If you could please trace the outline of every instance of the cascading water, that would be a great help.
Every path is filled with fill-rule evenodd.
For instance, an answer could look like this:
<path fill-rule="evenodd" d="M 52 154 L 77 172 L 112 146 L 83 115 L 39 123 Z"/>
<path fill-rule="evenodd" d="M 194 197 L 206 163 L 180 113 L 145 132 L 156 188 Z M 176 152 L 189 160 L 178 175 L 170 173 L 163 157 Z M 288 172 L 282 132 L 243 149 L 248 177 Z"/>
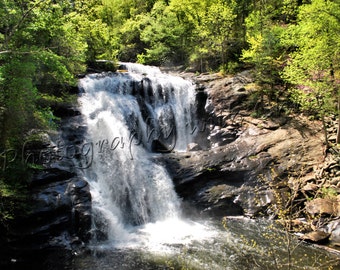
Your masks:
<path fill-rule="evenodd" d="M 181 78 L 162 74 L 158 68 L 134 64 L 124 63 L 124 71 L 102 75 L 98 74 L 89 75 L 79 81 L 79 86 L 83 93 L 79 99 L 82 113 L 86 120 L 88 129 L 87 140 L 92 141 L 94 156 L 91 166 L 85 171 L 85 176 L 90 184 L 93 198 L 94 226 L 94 232 L 97 241 L 106 239 L 108 243 L 126 243 L 136 237 L 136 228 L 145 233 L 145 224 L 174 220 L 179 224 L 180 210 L 180 202 L 174 190 L 172 182 L 165 169 L 154 160 L 151 151 L 184 150 L 192 138 L 191 126 L 194 122 L 195 87 L 192 83 Z M 170 222 L 172 228 L 174 224 Z"/>

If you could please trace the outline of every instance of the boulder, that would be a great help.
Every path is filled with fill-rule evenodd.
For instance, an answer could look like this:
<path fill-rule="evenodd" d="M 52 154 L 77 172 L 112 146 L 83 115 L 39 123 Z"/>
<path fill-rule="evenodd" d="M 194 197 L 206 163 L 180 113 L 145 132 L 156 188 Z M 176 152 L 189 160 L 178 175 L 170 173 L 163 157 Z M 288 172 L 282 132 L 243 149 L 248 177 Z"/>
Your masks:
<path fill-rule="evenodd" d="M 309 242 L 320 244 L 324 244 L 328 242 L 329 240 L 330 234 L 323 231 L 313 231 L 308 233 L 307 233 L 300 236 L 299 239 Z"/>
<path fill-rule="evenodd" d="M 314 215 L 322 215 L 339 216 L 340 214 L 340 206 L 339 201 L 335 199 L 317 198 L 306 203 L 306 210 L 309 214 Z"/>
<path fill-rule="evenodd" d="M 189 145 L 188 143 L 187 150 L 188 152 L 193 151 L 197 151 L 202 150 L 199 144 L 195 143 L 190 143 Z"/>
<path fill-rule="evenodd" d="M 75 250 L 82 248 L 83 244 L 89 240 L 90 236 L 89 234 L 91 226 L 91 196 L 88 183 L 65 171 L 55 169 L 44 172 L 40 172 L 34 175 L 28 196 L 24 201 L 19 202 L 26 207 L 21 211 L 17 213 L 14 219 L 8 221 L 5 227 L 1 227 L 1 234 L 0 261 L 6 263 L 11 258 L 24 264 L 27 261 L 33 263 L 30 256 L 41 257 L 49 256 L 51 250 L 57 251 L 61 254 L 71 253 Z"/>

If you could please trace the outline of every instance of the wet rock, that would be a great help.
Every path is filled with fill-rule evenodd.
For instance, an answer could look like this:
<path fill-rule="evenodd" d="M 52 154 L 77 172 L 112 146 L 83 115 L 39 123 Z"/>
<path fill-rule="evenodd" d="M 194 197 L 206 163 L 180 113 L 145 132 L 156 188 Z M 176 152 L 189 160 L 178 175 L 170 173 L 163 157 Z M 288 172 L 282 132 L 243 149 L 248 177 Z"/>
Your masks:
<path fill-rule="evenodd" d="M 170 148 L 161 141 L 159 140 L 153 140 L 151 145 L 151 149 L 153 152 L 160 153 L 167 153 L 171 152 L 172 149 Z"/>
<path fill-rule="evenodd" d="M 199 144 L 195 143 L 190 143 L 189 145 L 188 143 L 187 150 L 188 152 L 193 151 L 197 151 L 202 150 Z"/>
<path fill-rule="evenodd" d="M 230 129 L 222 129 L 219 127 L 215 127 L 211 132 L 209 136 L 208 135 L 208 139 L 211 143 L 212 147 L 222 146 L 232 142 L 237 138 L 237 133 L 229 130 Z"/>
<path fill-rule="evenodd" d="M 340 247 L 340 228 L 338 227 L 333 231 L 332 231 L 330 239 L 332 245 Z"/>
<path fill-rule="evenodd" d="M 33 187 L 40 186 L 55 182 L 61 182 L 75 176 L 75 174 L 71 172 L 63 170 L 56 168 L 49 168 L 51 169 L 46 169 L 42 171 L 36 173 L 29 181 L 30 186 Z"/>
<path fill-rule="evenodd" d="M 320 228 L 322 230 L 325 232 L 330 234 L 330 244 L 333 246 L 340 246 L 340 220 L 338 219 L 334 220 L 329 221 Z"/>
<path fill-rule="evenodd" d="M 248 187 L 235 198 L 234 202 L 242 207 L 243 210 L 245 215 L 253 217 L 256 216 L 261 213 L 266 213 L 267 208 L 273 203 L 275 202 L 275 197 L 272 191 L 268 189 L 269 190 L 266 189 L 255 191 L 254 188 Z"/>
<path fill-rule="evenodd" d="M 91 225 L 91 196 L 88 183 L 76 175 L 73 160 L 77 155 L 68 156 L 66 150 L 67 146 L 78 147 L 74 145 L 83 142 L 86 128 L 82 123 L 80 115 L 65 115 L 61 122 L 63 134 L 51 133 L 48 141 L 39 146 L 35 143 L 25 144 L 24 152 L 27 157 L 27 161 L 36 164 L 43 164 L 45 169 L 35 171 L 31 178 L 27 180 L 28 185 L 26 197 L 18 201 L 21 206 L 15 217 L 7 222 L 5 227 L 0 224 L 0 262 L 11 263 L 8 258 L 14 258 L 16 265 L 32 262 L 32 257 L 41 259 L 40 264 L 52 253 L 71 255 L 74 251 L 83 247 L 84 243 L 88 241 Z M 43 150 L 52 155 L 41 155 Z M 58 143 L 54 144 L 50 138 L 54 138 Z M 38 156 L 40 163 L 35 162 Z"/>

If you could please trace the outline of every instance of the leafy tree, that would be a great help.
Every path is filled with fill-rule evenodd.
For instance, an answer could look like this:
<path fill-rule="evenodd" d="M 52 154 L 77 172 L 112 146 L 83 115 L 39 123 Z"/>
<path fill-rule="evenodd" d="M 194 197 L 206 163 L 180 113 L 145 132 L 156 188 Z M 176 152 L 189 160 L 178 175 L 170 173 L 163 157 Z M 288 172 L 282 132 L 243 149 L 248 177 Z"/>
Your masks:
<path fill-rule="evenodd" d="M 228 6 L 225 1 L 219 0 L 221 1 L 216 1 L 210 5 L 204 17 L 201 25 L 199 25 L 198 30 L 199 34 L 202 38 L 203 47 L 207 50 L 213 51 L 220 59 L 220 64 L 223 69 L 227 69 L 226 66 L 227 61 L 226 57 L 229 44 L 230 45 L 231 41 L 233 26 L 236 16 L 233 11 L 236 4 L 233 0 Z"/>
<path fill-rule="evenodd" d="M 2 130 L 0 137 L 0 148 L 11 147 L 23 139 L 25 132 L 32 128 L 44 126 L 51 122 L 44 118 L 53 118 L 52 112 L 48 113 L 49 108 L 37 103 L 41 98 L 50 95 L 62 96 L 65 92 L 65 85 L 71 85 L 77 83 L 73 75 L 85 71 L 85 62 L 102 57 L 114 58 L 115 53 L 111 45 L 110 31 L 99 15 L 103 8 L 101 1 L 97 0 L 85 1 L 65 1 L 59 0 L 55 1 L 49 0 L 11 1 L 0 1 L 0 14 L 2 19 L 0 23 L 0 85 L 1 89 L 0 98 L 0 123 Z"/>
<path fill-rule="evenodd" d="M 170 62 L 183 62 L 186 55 L 186 49 L 183 45 L 185 33 L 185 29 L 178 21 L 174 13 L 169 11 L 169 7 L 161 1 L 158 1 L 154 6 L 150 13 L 150 17 L 146 17 L 147 23 L 141 33 L 141 39 L 146 45 L 145 53 L 143 53 L 138 57 L 147 63 L 160 64 Z"/>
<path fill-rule="evenodd" d="M 12 56 L 11 59 L 5 58 L 8 62 L 0 67 L 0 74 L 2 75 L 0 83 L 0 89 L 2 93 L 2 104 L 1 140 L 0 142 L 2 147 L 11 147 L 17 145 L 19 139 L 21 139 L 28 127 L 31 119 L 33 119 L 33 113 L 35 109 L 34 102 L 37 96 L 37 90 L 33 84 L 33 75 L 36 69 L 33 63 L 28 60 L 29 56 L 25 55 L 20 55 L 16 56 Z M 7 75 L 10 74 L 10 76 L 3 77 L 3 75 Z"/>
<path fill-rule="evenodd" d="M 236 5 L 236 1 L 225 1 L 221 0 L 209 1 L 186 1 L 186 2 L 174 0 L 169 3 L 169 11 L 174 13 L 181 27 L 183 34 L 182 40 L 180 39 L 182 48 L 186 50 L 189 60 L 202 71 L 206 69 L 205 62 L 209 62 L 208 66 L 224 66 L 227 62 L 227 53 L 231 43 L 232 31 L 236 16 L 234 12 Z"/>
<path fill-rule="evenodd" d="M 302 5 L 297 20 L 297 25 L 291 25 L 288 33 L 292 33 L 284 40 L 292 47 L 295 46 L 296 50 L 290 54 L 290 58 L 284 71 L 283 76 L 286 80 L 296 86 L 293 90 L 293 97 L 303 108 L 311 110 L 316 110 L 323 120 L 326 114 L 331 113 L 336 113 L 339 119 L 340 101 L 339 93 L 340 75 L 340 56 L 339 52 L 340 42 L 340 5 L 339 1 L 312 0 L 311 4 Z M 339 120 L 337 143 L 340 143 L 340 122 Z M 326 127 L 324 126 L 326 145 L 328 145 Z"/>
<path fill-rule="evenodd" d="M 265 95 L 271 100 L 276 100 L 279 95 L 275 88 L 276 84 L 280 83 L 280 72 L 283 66 L 283 61 L 285 49 L 281 41 L 281 36 L 284 29 L 277 20 L 272 17 L 279 17 L 275 5 L 269 4 L 265 6 L 261 5 L 252 11 L 246 19 L 246 24 L 247 30 L 246 37 L 249 47 L 243 50 L 242 56 L 242 60 L 252 65 L 253 67 L 256 81 L 260 87 L 259 95 L 259 100 L 256 104 L 256 110 L 262 110 L 263 108 Z"/>

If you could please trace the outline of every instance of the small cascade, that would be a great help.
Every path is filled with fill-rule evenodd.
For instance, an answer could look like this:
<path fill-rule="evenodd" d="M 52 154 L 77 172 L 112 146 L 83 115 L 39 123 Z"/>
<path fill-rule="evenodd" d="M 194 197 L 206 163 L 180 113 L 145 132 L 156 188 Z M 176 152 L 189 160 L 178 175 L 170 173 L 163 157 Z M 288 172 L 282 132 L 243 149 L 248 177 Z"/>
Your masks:
<path fill-rule="evenodd" d="M 91 74 L 80 80 L 79 87 L 83 93 L 79 99 L 81 106 L 81 111 L 84 116 L 88 128 L 87 139 L 93 146 L 93 159 L 91 165 L 83 172 L 85 177 L 90 184 L 93 201 L 93 229 L 96 240 L 111 242 L 128 242 L 134 237 L 131 231 L 148 223 L 162 222 L 169 219 L 174 220 L 180 217 L 180 202 L 174 190 L 172 182 L 166 170 L 154 160 L 151 152 L 158 152 L 174 150 L 181 151 L 186 149 L 187 144 L 191 142 L 193 137 L 191 130 L 195 120 L 195 88 L 192 83 L 181 78 L 167 75 L 160 72 L 158 68 L 145 66 L 136 64 L 124 63 L 122 72 L 103 74 Z"/>

